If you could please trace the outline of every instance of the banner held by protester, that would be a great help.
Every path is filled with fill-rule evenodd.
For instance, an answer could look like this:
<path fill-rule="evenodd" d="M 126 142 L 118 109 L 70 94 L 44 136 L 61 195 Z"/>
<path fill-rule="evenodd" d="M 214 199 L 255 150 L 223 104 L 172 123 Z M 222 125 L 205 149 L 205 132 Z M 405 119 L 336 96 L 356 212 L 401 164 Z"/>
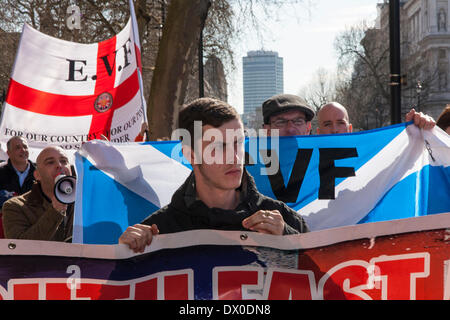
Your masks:
<path fill-rule="evenodd" d="M 133 141 L 139 132 L 146 113 L 145 104 L 141 91 L 137 58 L 140 52 L 136 52 L 136 46 L 134 39 L 139 37 L 133 33 L 131 17 L 124 29 L 112 38 L 98 43 L 83 44 L 66 41 L 48 36 L 25 24 L 22 33 L 3 110 L 0 128 L 0 142 L 5 143 L 11 136 L 22 136 L 27 140 L 30 148 L 40 149 L 50 144 L 58 145 L 67 150 L 78 150 L 83 142 L 95 139 L 101 139 L 102 135 L 112 141 L 119 142 Z"/>
<path fill-rule="evenodd" d="M 271 300 L 352 299 L 381 300 L 450 299 L 450 212 L 420 217 L 364 224 L 318 231 L 298 235 L 276 236 L 250 232 L 203 230 L 196 230 L 156 236 L 143 254 L 135 254 L 125 245 L 85 245 L 54 242 L 21 240 L 0 240 L 0 299 L 56 300 L 115 299 L 142 299 L 146 300 L 167 299 Z"/>
<path fill-rule="evenodd" d="M 446 212 L 450 211 L 450 138 L 438 127 L 430 131 L 422 131 L 413 125 L 402 124 L 354 134 L 323 136 L 281 137 L 278 144 L 263 137 L 246 139 L 247 169 L 255 179 L 259 191 L 268 196 L 285 202 L 304 216 L 311 230 L 317 230 L 360 223 L 398 219 Z M 174 141 L 142 143 L 116 144 L 103 141 L 93 141 L 85 144 L 75 157 L 78 176 L 75 210 L 74 243 L 114 244 L 127 227 L 141 221 L 150 214 L 170 202 L 171 196 L 191 172 L 191 167 L 181 154 L 181 143 Z"/>

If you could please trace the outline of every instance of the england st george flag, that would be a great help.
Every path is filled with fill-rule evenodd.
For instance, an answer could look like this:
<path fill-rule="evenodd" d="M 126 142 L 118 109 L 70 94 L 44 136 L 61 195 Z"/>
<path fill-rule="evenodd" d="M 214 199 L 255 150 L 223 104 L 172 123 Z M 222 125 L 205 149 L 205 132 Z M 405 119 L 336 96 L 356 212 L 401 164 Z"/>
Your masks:
<path fill-rule="evenodd" d="M 25 24 L 22 33 L 3 110 L 0 128 L 0 141 L 4 145 L 9 138 L 16 135 L 22 136 L 27 140 L 30 147 L 38 151 L 49 144 L 59 145 L 65 149 L 74 151 L 80 148 L 81 144 L 89 140 L 100 139 L 102 135 L 115 142 L 133 141 L 139 132 L 146 113 L 145 104 L 140 87 L 140 56 L 139 43 L 130 18 L 123 30 L 113 37 L 99 43 L 83 44 L 57 39 L 44 34 Z M 38 154 L 30 154 L 30 158 L 35 158 Z"/>

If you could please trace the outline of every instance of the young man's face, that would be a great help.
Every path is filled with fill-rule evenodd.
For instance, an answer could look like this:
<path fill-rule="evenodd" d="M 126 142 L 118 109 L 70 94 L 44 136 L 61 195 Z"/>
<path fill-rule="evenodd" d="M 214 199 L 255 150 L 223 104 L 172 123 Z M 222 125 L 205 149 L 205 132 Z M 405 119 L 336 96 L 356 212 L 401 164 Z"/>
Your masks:
<path fill-rule="evenodd" d="M 213 188 L 224 190 L 234 190 L 240 186 L 243 172 L 244 156 L 244 142 L 245 138 L 243 126 L 240 120 L 236 119 L 225 123 L 217 129 L 210 125 L 204 125 L 202 128 L 203 135 L 202 146 L 193 146 L 201 149 L 201 163 L 194 165 L 194 170 L 196 181 L 200 181 Z"/>
<path fill-rule="evenodd" d="M 40 181 L 42 186 L 45 187 L 53 188 L 54 184 L 54 179 L 60 174 L 71 175 L 71 170 L 68 158 L 59 148 L 54 147 L 50 147 L 43 150 L 39 155 L 37 159 L 37 167 L 35 172 L 35 176 L 36 180 Z"/>
<path fill-rule="evenodd" d="M 10 142 L 10 146 L 7 152 L 9 158 L 13 164 L 26 164 L 29 156 L 28 145 L 25 139 L 21 138 L 17 137 L 19 138 L 12 139 Z"/>
<path fill-rule="evenodd" d="M 264 129 L 268 129 L 268 135 L 272 135 L 271 132 L 273 129 L 279 130 L 279 136 L 309 135 L 311 128 L 311 122 L 307 122 L 304 112 L 296 110 L 292 110 L 270 117 L 270 124 L 264 124 Z"/>

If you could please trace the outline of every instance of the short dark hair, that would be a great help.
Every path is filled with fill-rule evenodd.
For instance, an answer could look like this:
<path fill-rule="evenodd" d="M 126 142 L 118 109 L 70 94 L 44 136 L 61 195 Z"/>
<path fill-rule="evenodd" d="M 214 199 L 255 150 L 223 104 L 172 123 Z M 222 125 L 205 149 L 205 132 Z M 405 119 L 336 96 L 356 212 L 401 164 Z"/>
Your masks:
<path fill-rule="evenodd" d="M 446 106 L 438 118 L 436 125 L 440 127 L 441 129 L 445 131 L 450 125 L 450 104 L 447 104 Z"/>
<path fill-rule="evenodd" d="M 202 126 L 206 125 L 210 125 L 216 128 L 219 127 L 225 123 L 236 119 L 240 120 L 240 116 L 236 110 L 226 102 L 217 99 L 205 97 L 207 98 L 199 98 L 191 102 L 183 107 L 179 114 L 178 125 L 179 129 L 186 129 L 190 134 L 193 140 L 194 134 L 194 121 L 202 121 Z"/>

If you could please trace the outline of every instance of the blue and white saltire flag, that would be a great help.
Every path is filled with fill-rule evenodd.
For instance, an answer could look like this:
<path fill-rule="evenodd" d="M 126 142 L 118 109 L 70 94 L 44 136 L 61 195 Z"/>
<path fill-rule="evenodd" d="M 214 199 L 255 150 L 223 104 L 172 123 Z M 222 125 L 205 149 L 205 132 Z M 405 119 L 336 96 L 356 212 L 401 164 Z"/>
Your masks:
<path fill-rule="evenodd" d="M 312 231 L 361 223 L 381 221 L 450 212 L 450 136 L 440 129 L 422 130 L 409 123 L 379 129 L 350 134 L 285 137 L 270 140 L 263 137 L 246 139 L 246 168 L 255 179 L 259 191 L 266 195 L 285 202 L 305 218 Z M 78 177 L 73 241 L 79 243 L 114 244 L 127 226 L 137 223 L 159 208 L 169 203 L 172 195 L 191 172 L 191 167 L 182 156 L 180 142 L 172 141 L 121 144 L 96 140 L 85 143 L 76 155 L 76 166 Z"/>

